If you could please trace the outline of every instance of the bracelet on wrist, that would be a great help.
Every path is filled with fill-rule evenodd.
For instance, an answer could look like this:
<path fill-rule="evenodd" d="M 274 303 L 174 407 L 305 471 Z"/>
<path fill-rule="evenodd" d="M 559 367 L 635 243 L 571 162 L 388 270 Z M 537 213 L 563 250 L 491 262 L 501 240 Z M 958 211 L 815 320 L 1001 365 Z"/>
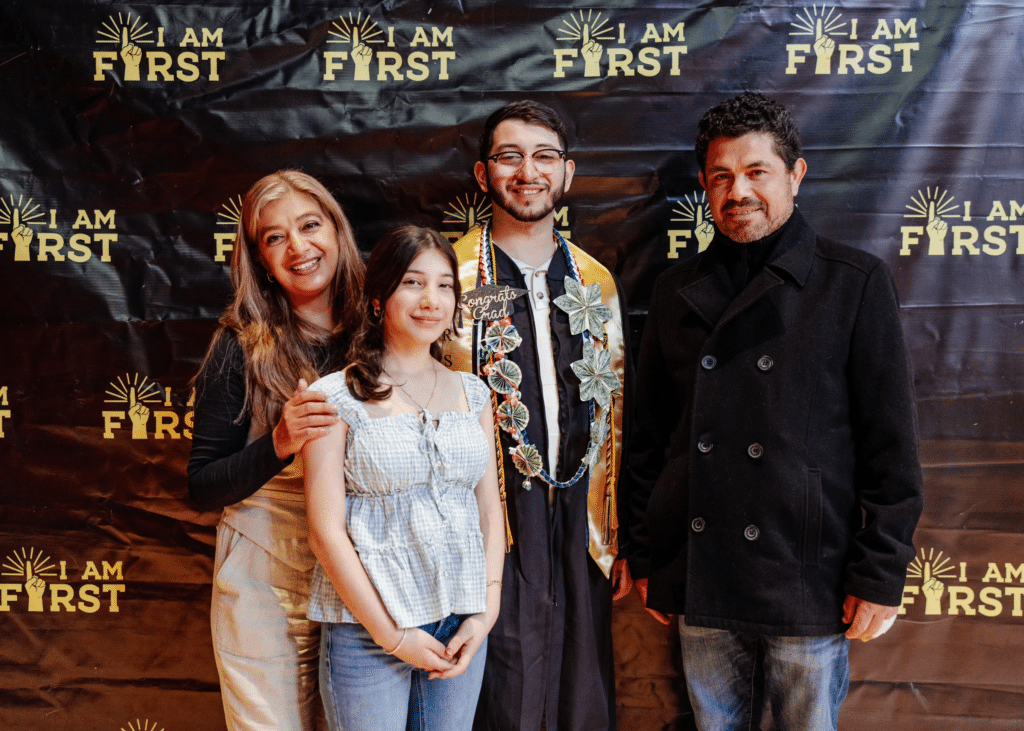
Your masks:
<path fill-rule="evenodd" d="M 399 641 L 391 651 L 384 649 L 384 653 L 387 655 L 393 655 L 399 649 L 407 635 L 407 629 L 403 629 L 402 636 Z"/>
<path fill-rule="evenodd" d="M 488 588 L 493 585 L 496 585 L 500 587 L 503 583 L 499 580 L 491 580 L 486 583 L 485 589 Z"/>

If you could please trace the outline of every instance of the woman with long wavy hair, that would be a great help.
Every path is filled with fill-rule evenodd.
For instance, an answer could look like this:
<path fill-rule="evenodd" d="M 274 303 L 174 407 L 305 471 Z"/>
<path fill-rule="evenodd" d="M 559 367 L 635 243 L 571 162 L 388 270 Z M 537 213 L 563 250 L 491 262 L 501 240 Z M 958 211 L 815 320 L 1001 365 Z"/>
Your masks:
<path fill-rule="evenodd" d="M 211 605 L 211 628 L 228 730 L 310 731 L 321 726 L 322 710 L 318 690 L 319 625 L 306 619 L 309 585 L 315 560 L 309 549 L 300 452 L 305 442 L 325 433 L 337 420 L 336 409 L 306 385 L 340 367 L 352 333 L 361 321 L 360 307 L 364 267 L 349 223 L 338 203 L 322 184 L 307 174 L 284 169 L 255 182 L 243 201 L 231 263 L 234 298 L 226 310 L 196 378 L 195 424 L 188 474 L 189 495 L 202 510 L 224 510 L 218 527 Z"/>

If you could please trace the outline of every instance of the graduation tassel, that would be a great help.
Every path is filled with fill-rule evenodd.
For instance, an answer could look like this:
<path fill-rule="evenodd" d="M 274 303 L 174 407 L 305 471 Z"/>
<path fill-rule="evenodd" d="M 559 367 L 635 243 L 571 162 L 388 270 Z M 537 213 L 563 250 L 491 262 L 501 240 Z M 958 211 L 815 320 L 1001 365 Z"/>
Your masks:
<path fill-rule="evenodd" d="M 501 430 L 496 420 L 494 424 L 496 456 L 499 486 L 499 494 L 501 502 L 506 531 L 505 538 L 505 553 L 510 552 L 513 541 L 508 512 L 507 497 L 505 480 L 504 457 L 501 451 Z M 498 393 L 491 391 L 492 403 L 492 409 L 497 410 L 498 402 Z"/>
<path fill-rule="evenodd" d="M 618 521 L 617 517 L 616 484 L 617 466 L 615 462 L 615 456 L 617 452 L 615 444 L 616 438 L 616 430 L 613 425 L 609 432 L 609 437 L 606 441 L 605 460 L 606 464 L 605 497 L 605 504 L 604 519 L 602 529 L 602 537 L 604 544 L 609 546 L 613 545 L 613 539 L 617 538 Z M 615 397 L 613 393 L 609 408 L 609 422 L 614 425 L 614 409 Z"/>

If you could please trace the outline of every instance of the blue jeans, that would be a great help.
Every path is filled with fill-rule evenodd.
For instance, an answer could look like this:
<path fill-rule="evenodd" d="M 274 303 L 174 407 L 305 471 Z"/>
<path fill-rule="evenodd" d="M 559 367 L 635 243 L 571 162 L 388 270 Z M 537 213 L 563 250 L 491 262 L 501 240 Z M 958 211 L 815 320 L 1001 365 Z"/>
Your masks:
<path fill-rule="evenodd" d="M 782 731 L 833 731 L 837 729 L 839 708 L 847 694 L 849 685 L 848 641 L 843 634 L 809 637 L 774 636 L 686 626 L 681 616 L 679 624 L 684 673 L 698 728 L 702 731 L 730 731 L 738 729 L 778 729 Z"/>
<path fill-rule="evenodd" d="M 428 673 L 387 654 L 372 639 L 362 625 L 354 623 L 324 623 L 321 628 L 320 685 L 330 731 L 467 731 L 471 729 L 482 681 L 487 645 L 486 639 L 472 659 L 466 672 L 456 678 L 428 680 Z M 451 615 L 445 619 L 419 627 L 444 644 L 455 634 L 465 616 Z"/>

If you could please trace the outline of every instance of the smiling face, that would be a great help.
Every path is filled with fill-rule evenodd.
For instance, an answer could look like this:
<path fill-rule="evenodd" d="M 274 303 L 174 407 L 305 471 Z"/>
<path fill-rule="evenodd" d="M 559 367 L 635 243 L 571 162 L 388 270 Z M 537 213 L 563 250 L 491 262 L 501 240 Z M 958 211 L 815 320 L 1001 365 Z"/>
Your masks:
<path fill-rule="evenodd" d="M 539 170 L 531 156 L 534 152 L 544 149 L 563 149 L 557 133 L 541 125 L 531 124 L 519 119 L 506 119 L 495 127 L 489 156 L 503 152 L 518 152 L 524 154 L 524 160 L 517 170 L 507 170 L 492 160 L 477 162 L 474 171 L 482 191 L 489 193 L 496 208 L 495 215 L 505 214 L 520 222 L 538 222 L 553 214 L 555 206 L 569 189 L 574 171 L 574 163 L 570 160 L 562 160 L 551 170 Z"/>
<path fill-rule="evenodd" d="M 704 171 L 699 174 L 701 184 L 707 192 L 713 218 L 721 231 L 734 242 L 747 243 L 763 238 L 780 228 L 791 216 L 800 183 L 806 171 L 806 162 L 801 158 L 797 160 L 792 170 L 787 170 L 784 160 L 776 153 L 772 134 L 760 132 L 751 132 L 736 138 L 718 137 L 710 142 Z"/>
<path fill-rule="evenodd" d="M 337 231 L 331 219 L 310 195 L 292 190 L 280 198 L 267 204 L 260 213 L 257 228 L 257 238 L 260 259 L 267 271 L 282 288 L 296 309 L 300 311 L 330 311 L 330 292 L 339 261 L 339 245 Z"/>
<path fill-rule="evenodd" d="M 426 249 L 416 256 L 403 276 L 397 288 L 386 301 L 383 318 L 385 344 L 390 345 L 429 345 L 437 341 L 452 323 L 455 311 L 455 274 L 448 259 L 438 249 Z"/>

